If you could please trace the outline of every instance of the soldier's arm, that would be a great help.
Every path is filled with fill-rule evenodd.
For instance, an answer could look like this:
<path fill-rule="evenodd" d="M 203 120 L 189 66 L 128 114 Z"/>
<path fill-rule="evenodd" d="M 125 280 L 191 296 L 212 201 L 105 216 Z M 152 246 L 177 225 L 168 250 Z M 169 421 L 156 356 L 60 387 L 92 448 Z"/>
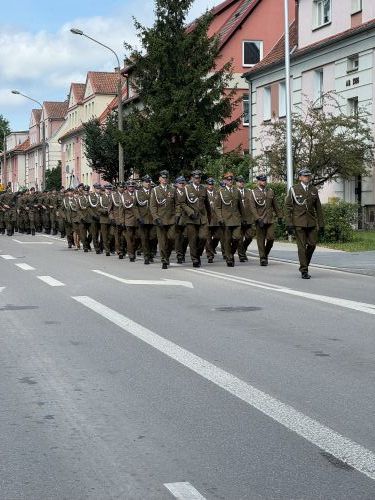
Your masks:
<path fill-rule="evenodd" d="M 291 190 L 289 190 L 288 194 L 285 200 L 285 217 L 286 225 L 288 226 L 292 226 L 293 224 L 292 220 L 293 206 L 293 200 L 291 192 Z"/>
<path fill-rule="evenodd" d="M 273 196 L 272 201 L 272 203 L 273 209 L 277 217 L 278 218 L 282 218 L 283 216 L 282 210 L 281 210 L 276 198 L 275 193 L 272 191 Z"/>
<path fill-rule="evenodd" d="M 224 218 L 222 212 L 222 201 L 221 197 L 220 192 L 219 192 L 217 197 L 215 201 L 215 210 L 219 223 L 222 222 L 224 222 Z"/>
<path fill-rule="evenodd" d="M 324 227 L 324 217 L 322 208 L 319 196 L 319 194 L 317 194 L 316 198 L 315 209 L 317 217 L 319 228 Z"/>
<path fill-rule="evenodd" d="M 254 220 L 257 221 L 259 218 L 254 197 L 251 191 L 250 192 L 250 196 L 249 200 L 250 210 Z"/>
<path fill-rule="evenodd" d="M 152 217 L 154 221 L 159 218 L 158 210 L 158 206 L 154 190 L 153 190 L 150 197 L 150 210 Z"/>

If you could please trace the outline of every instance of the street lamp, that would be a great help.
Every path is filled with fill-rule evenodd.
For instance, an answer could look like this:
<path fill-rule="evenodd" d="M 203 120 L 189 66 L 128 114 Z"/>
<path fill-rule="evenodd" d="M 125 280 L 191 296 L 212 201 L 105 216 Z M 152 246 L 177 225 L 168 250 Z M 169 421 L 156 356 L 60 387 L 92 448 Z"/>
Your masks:
<path fill-rule="evenodd" d="M 69 30 L 74 34 L 83 36 L 107 49 L 113 53 L 116 58 L 117 62 L 118 82 L 118 92 L 117 90 L 118 98 L 118 128 L 120 135 L 123 130 L 122 107 L 122 84 L 120 63 L 119 58 L 117 54 L 113 49 L 88 35 L 81 30 L 76 28 L 73 28 Z M 122 144 L 119 139 L 118 149 L 119 153 L 119 181 L 122 182 L 124 181 L 124 156 Z"/>
<path fill-rule="evenodd" d="M 285 77 L 286 101 L 286 142 L 287 164 L 287 185 L 288 193 L 293 184 L 292 142 L 292 131 L 291 108 L 291 100 L 290 77 L 290 53 L 289 30 L 289 9 L 288 0 L 284 0 L 284 16 L 285 38 L 285 71 L 286 79 Z"/>
<path fill-rule="evenodd" d="M 17 90 L 11 90 L 12 94 L 19 95 L 20 95 L 38 104 L 40 107 L 42 111 L 42 170 L 41 189 L 43 190 L 45 187 L 45 183 L 46 161 L 46 151 L 45 122 L 43 114 L 43 105 L 38 101 L 22 93 Z"/>
<path fill-rule="evenodd" d="M 6 131 L 4 126 L 3 133 L 3 165 L 1 171 L 1 184 L 5 184 L 4 179 L 5 181 L 4 176 L 6 172 Z"/>

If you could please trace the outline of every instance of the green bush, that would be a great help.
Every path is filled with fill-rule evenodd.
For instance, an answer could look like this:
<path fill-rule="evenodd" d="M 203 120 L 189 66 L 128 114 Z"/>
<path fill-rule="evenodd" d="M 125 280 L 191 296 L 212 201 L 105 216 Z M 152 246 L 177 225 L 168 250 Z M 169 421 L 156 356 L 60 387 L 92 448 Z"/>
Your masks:
<path fill-rule="evenodd" d="M 358 205 L 342 201 L 335 201 L 324 205 L 323 204 L 323 209 L 325 225 L 325 233 L 324 238 L 321 239 L 322 242 L 348 242 L 353 240 L 354 236 L 354 225 L 356 224 L 358 216 Z"/>

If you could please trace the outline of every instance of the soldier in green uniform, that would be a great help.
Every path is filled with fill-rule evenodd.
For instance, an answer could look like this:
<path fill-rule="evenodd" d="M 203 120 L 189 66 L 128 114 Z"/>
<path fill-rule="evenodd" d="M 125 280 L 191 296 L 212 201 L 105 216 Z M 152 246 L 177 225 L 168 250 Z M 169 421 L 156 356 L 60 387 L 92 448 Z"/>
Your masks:
<path fill-rule="evenodd" d="M 157 233 L 158 241 L 162 264 L 162 269 L 167 269 L 170 262 L 170 256 L 175 244 L 175 235 L 174 231 L 176 212 L 174 188 L 168 184 L 169 178 L 169 172 L 164 170 L 159 173 L 159 185 L 152 190 L 150 202 L 150 208 L 153 219 L 153 221 L 157 228 Z"/>
<path fill-rule="evenodd" d="M 186 197 L 185 186 L 186 188 L 186 181 L 185 177 L 181 176 L 176 178 L 175 185 L 175 198 L 176 208 L 175 231 L 175 247 L 177 258 L 177 263 L 181 264 L 185 262 L 185 256 L 188 244 L 187 230 L 186 225 L 186 216 L 183 212 L 181 208 L 182 203 L 185 201 Z"/>
<path fill-rule="evenodd" d="M 90 230 L 93 244 L 96 254 L 102 253 L 102 247 L 100 227 L 100 215 L 98 211 L 100 205 L 101 185 L 97 183 L 93 185 L 94 191 L 88 193 L 88 201 L 90 206 L 91 218 L 92 221 Z"/>
<path fill-rule="evenodd" d="M 211 208 L 211 216 L 208 228 L 208 237 L 206 243 L 206 252 L 208 263 L 213 263 L 216 252 L 217 247 L 222 238 L 222 228 L 219 224 L 218 219 L 215 208 L 218 201 L 219 194 L 215 187 L 215 181 L 212 177 L 206 180 L 208 198 Z"/>
<path fill-rule="evenodd" d="M 299 270 L 300 270 L 302 279 L 311 279 L 308 268 L 318 240 L 318 230 L 322 236 L 324 233 L 324 224 L 323 213 L 319 197 L 318 189 L 311 184 L 311 171 L 306 168 L 299 170 L 299 183 L 290 189 L 286 198 L 286 223 L 289 235 L 295 233 L 298 251 L 300 265 Z"/>
<path fill-rule="evenodd" d="M 278 218 L 280 224 L 282 220 L 282 213 L 279 207 L 274 193 L 272 189 L 267 188 L 267 176 L 264 174 L 260 174 L 256 177 L 257 181 L 257 187 L 251 191 L 251 208 L 255 222 L 256 220 L 256 231 L 257 243 L 261 266 L 268 266 L 268 256 L 274 243 L 275 236 L 274 225 L 274 213 Z"/>
<path fill-rule="evenodd" d="M 136 186 L 136 182 L 133 180 L 129 180 L 127 183 L 127 189 L 123 195 L 123 203 L 120 209 L 121 217 L 123 224 L 125 228 L 125 235 L 127 247 L 127 251 L 129 258 L 130 262 L 135 262 L 136 255 L 136 251 L 139 243 L 139 239 L 137 237 L 138 224 L 137 223 L 135 207 L 136 201 L 135 192 Z"/>
<path fill-rule="evenodd" d="M 253 239 L 255 235 L 254 220 L 250 205 L 251 198 L 251 194 L 249 189 L 245 187 L 245 179 L 241 176 L 236 176 L 236 185 L 241 195 L 241 199 L 244 211 L 243 218 L 241 222 L 241 238 L 238 247 L 238 254 L 240 262 L 244 262 L 248 261 L 247 250 Z"/>
<path fill-rule="evenodd" d="M 233 187 L 233 182 L 234 176 L 232 172 L 227 172 L 224 176 L 225 187 L 220 188 L 218 198 L 217 196 L 216 211 L 219 224 L 224 227 L 223 231 L 224 251 L 228 267 L 234 267 L 234 255 L 237 250 L 241 237 L 241 222 L 245 217 L 244 209 L 239 190 L 235 187 Z"/>
<path fill-rule="evenodd" d="M 85 253 L 91 251 L 91 233 L 90 233 L 92 218 L 90 207 L 88 199 L 88 195 L 90 190 L 89 186 L 85 186 L 82 191 L 78 192 L 77 197 L 78 202 L 79 220 L 79 229 L 80 239 Z"/>
<path fill-rule="evenodd" d="M 5 208 L 4 219 L 5 224 L 8 236 L 13 236 L 16 222 L 16 196 L 9 187 L 6 192 L 3 196 L 3 207 Z"/>
<path fill-rule="evenodd" d="M 204 250 L 208 235 L 208 225 L 211 213 L 211 207 L 209 202 L 206 188 L 201 185 L 201 172 L 197 170 L 192 173 L 192 181 L 190 185 L 185 186 L 185 197 L 180 204 L 182 214 L 184 214 L 186 219 L 187 233 L 189 242 L 190 254 L 193 263 L 193 267 L 201 267 L 201 257 Z"/>
<path fill-rule="evenodd" d="M 112 227 L 110 223 L 109 214 L 109 210 L 111 202 L 112 185 L 106 184 L 102 190 L 99 200 L 98 212 L 100 217 L 100 225 L 103 244 L 104 251 L 106 256 L 110 256 L 112 239 L 113 233 L 111 230 Z"/>
<path fill-rule="evenodd" d="M 73 218 L 72 205 L 74 201 L 73 196 L 74 192 L 73 188 L 68 188 L 65 193 L 62 201 L 61 214 L 63 218 L 64 222 L 65 231 L 68 244 L 68 248 L 72 248 L 74 243 L 73 228 Z"/>
<path fill-rule="evenodd" d="M 144 258 L 144 264 L 147 265 L 153 262 L 153 257 L 152 248 L 153 244 L 152 241 L 154 236 L 153 229 L 153 220 L 150 208 L 151 188 L 151 183 L 152 179 L 149 175 L 145 175 L 142 179 L 142 187 L 138 190 L 135 191 L 136 202 L 134 206 L 134 211 L 137 222 L 139 226 L 139 232 L 141 241 L 142 251 Z"/>
<path fill-rule="evenodd" d="M 124 227 L 123 216 L 122 208 L 124 199 L 123 198 L 124 193 L 125 183 L 120 182 L 116 189 L 112 190 L 111 196 L 111 200 L 109 210 L 109 215 L 111 226 L 113 227 L 115 244 L 115 251 L 119 258 L 119 259 L 123 259 L 124 257 L 126 245 L 125 244 Z"/>

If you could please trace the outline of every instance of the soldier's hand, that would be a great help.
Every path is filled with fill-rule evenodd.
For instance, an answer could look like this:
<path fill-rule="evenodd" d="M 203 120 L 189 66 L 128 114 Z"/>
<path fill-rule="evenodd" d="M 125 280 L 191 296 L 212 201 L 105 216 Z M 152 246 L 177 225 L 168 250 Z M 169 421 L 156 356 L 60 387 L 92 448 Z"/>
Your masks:
<path fill-rule="evenodd" d="M 175 219 L 175 224 L 178 225 L 179 225 L 180 220 L 180 216 L 176 216 Z"/>
<path fill-rule="evenodd" d="M 325 230 L 324 226 L 323 226 L 319 228 L 319 237 L 322 238 L 323 238 L 325 234 Z"/>
<path fill-rule="evenodd" d="M 224 227 L 225 225 L 225 221 L 221 219 L 221 220 L 218 221 L 218 223 L 219 225 Z"/>
<path fill-rule="evenodd" d="M 110 220 L 110 225 L 112 226 L 116 226 L 116 221 L 113 219 Z"/>
<path fill-rule="evenodd" d="M 263 228 L 264 226 L 265 225 L 263 220 L 262 219 L 258 219 L 257 222 L 257 223 L 259 227 L 259 228 Z"/>
<path fill-rule="evenodd" d="M 288 235 L 294 235 L 294 226 L 287 226 L 287 229 Z"/>
<path fill-rule="evenodd" d="M 160 227 L 161 227 L 163 226 L 162 222 L 160 218 L 158 218 L 154 220 L 155 225 L 156 225 Z"/>
<path fill-rule="evenodd" d="M 137 221 L 140 226 L 144 225 L 144 219 L 142 218 L 138 218 Z"/>
<path fill-rule="evenodd" d="M 189 216 L 191 220 L 197 220 L 199 218 L 199 214 L 198 214 L 194 212 L 195 213 L 193 213 Z"/>

